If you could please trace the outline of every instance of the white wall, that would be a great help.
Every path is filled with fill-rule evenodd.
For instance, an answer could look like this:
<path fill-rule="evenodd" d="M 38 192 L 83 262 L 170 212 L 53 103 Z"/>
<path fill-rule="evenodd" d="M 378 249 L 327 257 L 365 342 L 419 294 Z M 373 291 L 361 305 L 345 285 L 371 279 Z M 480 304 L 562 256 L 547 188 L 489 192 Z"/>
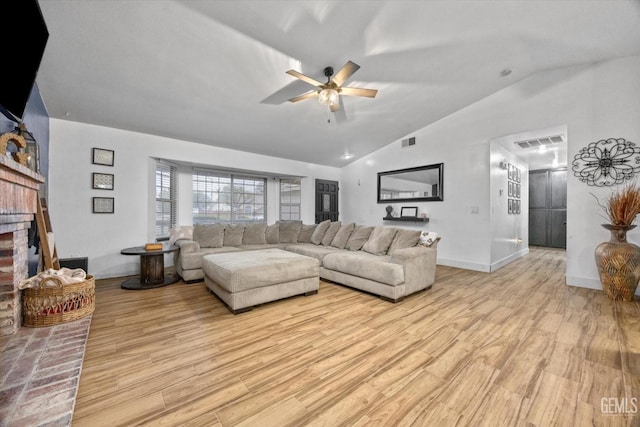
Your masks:
<path fill-rule="evenodd" d="M 61 120 L 52 119 L 50 139 L 49 209 L 59 257 L 63 258 L 85 256 L 89 258 L 89 272 L 97 278 L 115 277 L 137 274 L 139 270 L 139 257 L 120 255 L 122 249 L 154 241 L 154 209 L 155 157 L 170 160 L 269 173 L 302 176 L 302 220 L 306 223 L 314 223 L 314 202 L 315 178 L 340 181 L 340 169 L 231 150 L 155 136 Z M 178 178 L 179 197 L 178 224 L 191 224 L 191 168 L 180 167 Z M 91 172 L 114 173 L 115 191 L 91 190 Z M 92 214 L 91 199 L 98 196 L 115 197 L 115 214 Z M 115 150 L 115 161 L 112 167 L 91 164 L 92 147 Z M 278 219 L 277 197 L 272 197 L 267 210 L 267 222 L 272 223 Z M 277 186 L 270 181 L 267 192 L 277 196 Z M 166 255 L 165 263 L 170 266 L 172 257 Z"/>
<path fill-rule="evenodd" d="M 491 140 L 503 136 L 562 125 L 567 125 L 569 161 L 587 143 L 610 137 L 623 137 L 638 144 L 640 138 L 640 55 L 594 64 L 538 73 L 457 112 L 429 126 L 401 138 L 387 146 L 343 168 L 342 189 L 349 196 L 343 205 L 343 218 L 375 224 L 381 224 L 385 206 L 376 204 L 376 172 L 444 162 L 444 202 L 419 202 L 420 210 L 429 211 L 430 221 L 427 228 L 441 233 L 443 238 L 438 247 L 438 263 L 489 272 L 491 268 L 490 185 L 489 161 Z M 567 284 L 601 289 L 594 259 L 595 247 L 610 236 L 599 224 L 604 222 L 590 192 L 604 199 L 612 189 L 590 187 L 574 178 L 569 164 L 567 228 Z M 409 136 L 416 136 L 416 146 L 401 149 L 400 140 Z M 640 243 L 640 229 L 629 232 L 629 241 Z"/>

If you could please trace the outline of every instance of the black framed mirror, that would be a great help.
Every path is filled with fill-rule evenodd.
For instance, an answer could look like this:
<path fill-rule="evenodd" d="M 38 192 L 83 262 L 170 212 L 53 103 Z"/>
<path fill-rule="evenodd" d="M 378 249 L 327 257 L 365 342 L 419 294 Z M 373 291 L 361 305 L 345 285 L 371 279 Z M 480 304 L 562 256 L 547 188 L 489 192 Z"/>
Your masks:
<path fill-rule="evenodd" d="M 422 201 L 443 201 L 443 163 L 377 173 L 377 202 L 380 203 Z"/>

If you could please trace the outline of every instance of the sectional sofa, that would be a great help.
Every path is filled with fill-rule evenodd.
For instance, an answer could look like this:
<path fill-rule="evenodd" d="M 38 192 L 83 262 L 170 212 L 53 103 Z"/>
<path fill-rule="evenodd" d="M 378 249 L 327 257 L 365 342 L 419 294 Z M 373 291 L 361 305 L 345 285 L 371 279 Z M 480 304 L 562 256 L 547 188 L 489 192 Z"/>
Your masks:
<path fill-rule="evenodd" d="M 276 248 L 315 258 L 320 262 L 320 278 L 377 295 L 386 300 L 396 302 L 415 292 L 430 288 L 435 280 L 437 244 L 440 239 L 437 233 L 386 226 L 364 226 L 353 223 L 343 224 L 338 221 L 325 221 L 318 224 L 304 224 L 299 221 L 285 221 L 271 225 L 261 224 L 232 225 L 226 224 L 203 224 L 175 227 L 171 233 L 170 241 L 181 248 L 174 256 L 174 265 L 177 273 L 188 283 L 200 282 L 204 279 L 203 258 L 210 254 L 245 251 L 250 258 L 252 250 Z"/>

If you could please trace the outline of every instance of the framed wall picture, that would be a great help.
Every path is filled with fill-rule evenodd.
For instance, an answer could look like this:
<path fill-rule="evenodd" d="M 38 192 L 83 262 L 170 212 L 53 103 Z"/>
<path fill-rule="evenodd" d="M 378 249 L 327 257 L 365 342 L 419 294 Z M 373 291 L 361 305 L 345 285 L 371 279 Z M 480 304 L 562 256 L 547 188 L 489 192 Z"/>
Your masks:
<path fill-rule="evenodd" d="M 508 199 L 508 214 L 512 214 L 513 212 L 513 199 Z"/>
<path fill-rule="evenodd" d="M 513 180 L 514 166 L 510 163 L 508 163 L 508 178 L 509 180 Z"/>
<path fill-rule="evenodd" d="M 417 217 L 418 211 L 418 207 L 401 207 L 401 217 Z"/>
<path fill-rule="evenodd" d="M 97 173 L 92 173 L 92 189 L 113 190 L 114 188 L 114 174 Z"/>
<path fill-rule="evenodd" d="M 508 197 L 512 197 L 513 193 L 513 183 L 512 181 L 508 181 Z"/>
<path fill-rule="evenodd" d="M 105 213 L 107 214 L 114 213 L 114 197 L 93 197 L 92 202 L 92 213 Z"/>
<path fill-rule="evenodd" d="M 114 166 L 114 151 L 106 149 L 98 148 L 93 148 L 92 157 L 92 162 L 93 164 L 110 166 Z"/>

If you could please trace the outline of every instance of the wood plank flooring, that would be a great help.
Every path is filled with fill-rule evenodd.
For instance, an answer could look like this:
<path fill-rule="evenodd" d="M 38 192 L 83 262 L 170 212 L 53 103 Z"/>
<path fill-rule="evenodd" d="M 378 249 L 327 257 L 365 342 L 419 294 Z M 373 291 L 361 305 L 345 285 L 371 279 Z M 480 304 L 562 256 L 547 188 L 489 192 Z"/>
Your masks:
<path fill-rule="evenodd" d="M 97 280 L 96 302 L 72 425 L 77 426 L 324 426 L 640 426 L 640 302 L 623 303 L 608 300 L 604 292 L 565 286 L 565 252 L 560 250 L 533 248 L 529 255 L 491 274 L 438 266 L 434 288 L 392 304 L 365 293 L 322 281 L 318 295 L 292 298 L 256 307 L 253 311 L 234 316 L 200 283 L 189 285 L 179 283 L 163 288 L 141 291 L 120 290 L 121 279 Z"/>

